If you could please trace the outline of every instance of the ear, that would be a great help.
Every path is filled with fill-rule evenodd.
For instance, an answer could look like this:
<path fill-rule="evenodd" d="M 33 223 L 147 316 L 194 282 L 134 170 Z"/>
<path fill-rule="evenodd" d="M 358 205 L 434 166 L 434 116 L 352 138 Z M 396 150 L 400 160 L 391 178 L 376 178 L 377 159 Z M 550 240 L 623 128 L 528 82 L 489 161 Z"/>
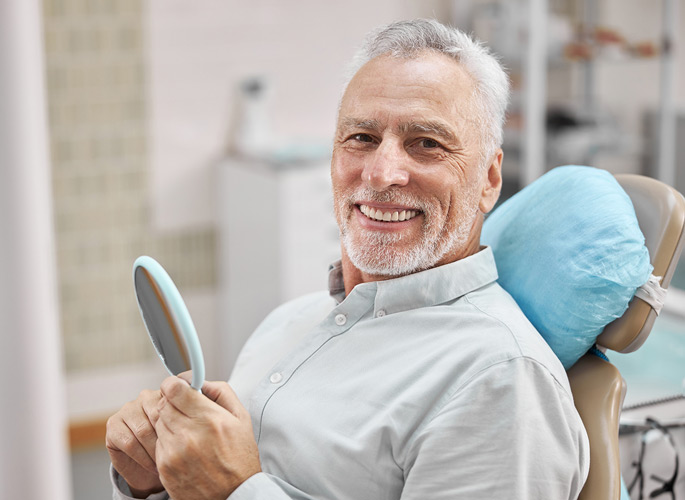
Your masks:
<path fill-rule="evenodd" d="M 479 206 L 481 213 L 487 213 L 491 211 L 499 197 L 502 185 L 501 166 L 503 157 L 503 153 L 502 149 L 498 149 L 495 153 L 488 167 L 483 173 L 483 188 L 481 194 L 481 198 Z"/>

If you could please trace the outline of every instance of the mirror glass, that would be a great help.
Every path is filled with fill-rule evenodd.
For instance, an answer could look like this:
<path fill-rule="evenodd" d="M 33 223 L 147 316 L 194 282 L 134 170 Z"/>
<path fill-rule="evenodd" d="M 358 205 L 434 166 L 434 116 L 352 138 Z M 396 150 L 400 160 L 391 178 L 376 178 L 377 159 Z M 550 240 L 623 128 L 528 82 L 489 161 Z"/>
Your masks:
<path fill-rule="evenodd" d="M 204 361 L 199 341 L 192 320 L 177 288 L 162 266 L 149 256 L 142 256 L 135 261 L 133 269 L 133 279 L 138 305 L 149 336 L 159 356 L 169 372 L 174 375 L 189 371 L 193 372 L 191 386 L 199 391 L 204 381 Z"/>

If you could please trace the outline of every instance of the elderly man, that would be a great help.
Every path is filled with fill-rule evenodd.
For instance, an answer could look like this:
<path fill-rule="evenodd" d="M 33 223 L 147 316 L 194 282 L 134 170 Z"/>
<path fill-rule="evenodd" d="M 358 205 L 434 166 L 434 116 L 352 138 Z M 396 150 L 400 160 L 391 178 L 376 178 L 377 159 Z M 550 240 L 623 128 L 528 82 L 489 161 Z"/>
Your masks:
<path fill-rule="evenodd" d="M 501 187 L 502 127 L 508 95 L 508 80 L 495 58 L 466 35 L 431 20 L 395 23 L 372 33 L 356 60 L 356 68 L 340 103 L 331 170 L 336 215 L 342 240 L 342 258 L 329 272 L 330 293 L 313 294 L 279 307 L 262 324 L 243 348 L 229 383 L 206 382 L 201 396 L 179 377 L 168 377 L 157 392 L 145 391 L 109 420 L 107 438 L 116 498 L 139 497 L 189 499 L 477 499 L 576 499 L 587 476 L 589 460 L 588 442 L 562 366 L 507 293 L 499 287 L 492 252 L 478 243 L 484 214 L 493 209 Z"/>

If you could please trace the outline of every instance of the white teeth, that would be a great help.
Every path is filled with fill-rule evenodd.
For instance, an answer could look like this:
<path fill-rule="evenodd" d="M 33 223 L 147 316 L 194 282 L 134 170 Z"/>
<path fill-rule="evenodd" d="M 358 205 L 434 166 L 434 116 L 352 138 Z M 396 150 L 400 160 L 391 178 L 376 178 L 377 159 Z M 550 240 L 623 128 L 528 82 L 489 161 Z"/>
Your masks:
<path fill-rule="evenodd" d="M 361 212 L 367 217 L 375 220 L 387 222 L 392 221 L 403 221 L 413 219 L 419 212 L 412 210 L 407 210 L 388 212 L 383 212 L 382 210 L 373 208 L 365 205 L 360 205 L 359 207 Z"/>

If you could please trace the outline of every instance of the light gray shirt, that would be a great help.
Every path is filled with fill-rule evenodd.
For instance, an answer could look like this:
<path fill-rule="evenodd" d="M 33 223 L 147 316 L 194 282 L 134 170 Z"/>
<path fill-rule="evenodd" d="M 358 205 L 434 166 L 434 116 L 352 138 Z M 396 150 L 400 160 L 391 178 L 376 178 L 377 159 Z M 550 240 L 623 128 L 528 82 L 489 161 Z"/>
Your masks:
<path fill-rule="evenodd" d="M 392 280 L 360 284 L 345 298 L 339 264 L 330 272 L 331 295 L 323 293 L 306 296 L 281 306 L 268 316 L 244 346 L 229 381 L 251 413 L 263 471 L 250 478 L 231 495 L 229 500 L 333 499 L 337 500 L 516 499 L 576 499 L 586 478 L 589 465 L 589 445 L 583 425 L 575 409 L 565 371 L 559 361 L 508 294 L 496 284 L 497 274 L 491 250 L 486 248 L 472 256 L 447 265 Z"/>

